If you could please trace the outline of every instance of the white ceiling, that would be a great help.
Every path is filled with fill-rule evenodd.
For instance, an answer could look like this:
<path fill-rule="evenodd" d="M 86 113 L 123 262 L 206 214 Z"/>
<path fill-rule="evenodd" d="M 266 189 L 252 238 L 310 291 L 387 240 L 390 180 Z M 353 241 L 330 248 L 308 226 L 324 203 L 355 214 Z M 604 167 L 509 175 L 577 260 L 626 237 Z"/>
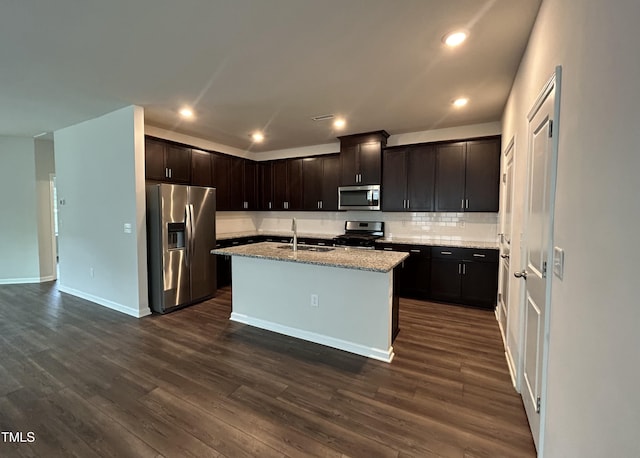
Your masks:
<path fill-rule="evenodd" d="M 180 0 L 6 0 L 0 8 L 0 135 L 30 136 L 53 131 L 131 104 L 144 106 L 146 123 L 242 149 L 263 151 L 329 143 L 338 135 L 385 129 L 390 135 L 499 120 L 541 0 Z M 441 42 L 443 34 L 460 27 L 470 30 L 470 38 L 459 50 L 446 49 Z M 309 118 L 330 113 L 345 116 L 349 125 L 341 132 L 334 131 L 330 121 L 314 122 Z M 181 122 L 175 111 L 184 104 L 194 106 L 196 120 Z M 250 132 L 263 128 L 267 138 L 263 145 L 251 145 Z M 466 109 L 453 109 L 450 101 L 461 94 L 471 99 Z"/>

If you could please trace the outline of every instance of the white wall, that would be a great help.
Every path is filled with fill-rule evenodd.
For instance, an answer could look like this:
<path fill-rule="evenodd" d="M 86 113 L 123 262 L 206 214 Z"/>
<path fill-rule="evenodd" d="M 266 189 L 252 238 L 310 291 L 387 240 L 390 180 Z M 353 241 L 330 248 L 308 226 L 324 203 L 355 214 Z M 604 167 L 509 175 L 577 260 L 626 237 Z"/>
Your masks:
<path fill-rule="evenodd" d="M 59 207 L 60 290 L 134 316 L 149 314 L 147 294 L 145 205 L 144 188 L 144 123 L 142 107 L 129 106 L 103 116 L 55 132 L 56 164 L 58 199 L 66 202 Z M 124 233 L 123 226 L 126 222 L 132 225 L 132 233 Z"/>
<path fill-rule="evenodd" d="M 553 278 L 549 356 L 545 435 L 542 451 L 546 457 L 640 456 L 640 395 L 638 389 L 640 378 L 640 309 L 637 292 L 637 261 L 640 251 L 636 242 L 640 218 L 640 190 L 638 183 L 640 132 L 640 90 L 640 61 L 638 57 L 640 3 L 636 1 L 544 0 L 504 113 L 503 126 L 503 143 L 516 136 L 516 182 L 519 187 L 516 202 L 522 205 L 527 131 L 526 116 L 542 86 L 551 75 L 555 65 L 561 65 L 563 70 L 559 133 L 559 155 L 555 223 L 555 244 L 565 250 L 564 280 Z M 515 234 L 511 260 L 515 266 L 522 264 L 518 251 L 522 221 L 522 207 L 514 213 Z M 517 299 L 519 284 L 514 282 L 510 299 Z"/>
<path fill-rule="evenodd" d="M 38 243 L 38 216 L 36 186 L 35 182 L 36 172 L 36 163 L 34 153 L 34 142 L 33 138 L 15 137 L 0 137 L 0 213 L 2 217 L 0 221 L 0 284 L 7 283 L 27 283 L 40 281 L 40 273 Z"/>
<path fill-rule="evenodd" d="M 56 276 L 56 250 L 53 236 L 54 232 L 52 205 L 51 184 L 51 175 L 55 173 L 54 149 L 54 145 L 53 141 L 36 139 L 34 142 L 35 154 L 35 172 L 37 200 L 37 222 L 38 244 L 40 276 L 42 280 L 53 280 Z"/>

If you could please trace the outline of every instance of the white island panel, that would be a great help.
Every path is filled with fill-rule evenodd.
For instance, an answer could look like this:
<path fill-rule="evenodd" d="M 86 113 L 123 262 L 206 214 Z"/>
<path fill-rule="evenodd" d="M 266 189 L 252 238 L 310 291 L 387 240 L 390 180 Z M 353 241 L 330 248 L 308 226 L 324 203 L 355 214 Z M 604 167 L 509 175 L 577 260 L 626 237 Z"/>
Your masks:
<path fill-rule="evenodd" d="M 238 256 L 234 256 L 232 261 L 233 295 L 231 320 L 340 349 L 387 362 L 393 359 L 392 334 L 392 313 L 393 271 L 378 272 Z M 311 295 L 318 295 L 318 306 L 312 306 Z"/>

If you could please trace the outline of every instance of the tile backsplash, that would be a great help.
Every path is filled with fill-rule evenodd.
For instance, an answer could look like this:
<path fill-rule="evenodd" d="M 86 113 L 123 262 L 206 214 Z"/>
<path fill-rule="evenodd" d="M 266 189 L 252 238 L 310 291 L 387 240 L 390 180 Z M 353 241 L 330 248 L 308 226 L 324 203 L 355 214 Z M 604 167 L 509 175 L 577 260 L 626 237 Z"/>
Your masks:
<path fill-rule="evenodd" d="M 249 232 L 278 233 L 290 231 L 292 218 L 297 218 L 298 233 L 335 235 L 343 233 L 345 220 L 378 221 L 385 221 L 385 236 L 389 238 L 420 238 L 438 240 L 448 240 L 483 241 L 492 242 L 497 240 L 498 226 L 498 213 L 450 213 L 428 212 L 401 212 L 355 211 L 353 212 L 218 212 L 217 217 L 217 234 L 227 234 Z"/>

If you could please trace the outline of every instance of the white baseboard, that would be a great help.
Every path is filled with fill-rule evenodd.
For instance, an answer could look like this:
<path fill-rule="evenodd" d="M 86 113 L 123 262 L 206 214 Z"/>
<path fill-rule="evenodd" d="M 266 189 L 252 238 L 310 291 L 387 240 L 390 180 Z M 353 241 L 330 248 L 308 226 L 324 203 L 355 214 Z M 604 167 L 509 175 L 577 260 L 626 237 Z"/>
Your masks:
<path fill-rule="evenodd" d="M 392 346 L 387 350 L 378 349 L 312 332 L 303 330 L 256 318 L 250 317 L 246 315 L 232 312 L 230 320 L 293 337 L 327 346 L 381 361 L 390 363 L 394 356 L 393 348 Z"/>
<path fill-rule="evenodd" d="M 519 392 L 518 389 L 516 378 L 515 368 L 515 364 L 512 356 L 508 346 L 505 343 L 505 356 L 513 385 L 516 392 Z"/>
<path fill-rule="evenodd" d="M 90 301 L 113 310 L 138 318 L 152 314 L 150 310 L 140 311 L 139 309 L 127 306 L 96 296 L 62 285 L 58 285 L 58 291 L 65 293 Z"/>
<path fill-rule="evenodd" d="M 40 277 L 16 278 L 4 279 L 0 279 L 0 285 L 19 284 L 26 284 L 41 283 L 55 280 L 55 276 L 51 275 L 52 276 Z"/>

